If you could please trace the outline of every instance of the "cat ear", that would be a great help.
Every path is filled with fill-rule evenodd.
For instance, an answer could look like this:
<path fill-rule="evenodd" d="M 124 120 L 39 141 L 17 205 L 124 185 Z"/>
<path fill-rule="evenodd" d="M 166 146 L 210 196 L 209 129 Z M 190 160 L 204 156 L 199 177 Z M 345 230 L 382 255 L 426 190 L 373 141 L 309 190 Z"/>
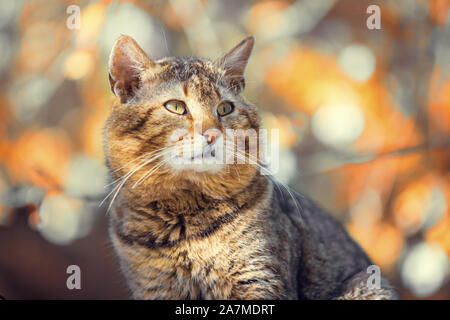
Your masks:
<path fill-rule="evenodd" d="M 227 81 L 227 85 L 232 89 L 240 93 L 245 87 L 244 73 L 248 60 L 252 51 L 254 43 L 254 37 L 250 36 L 243 40 L 226 54 L 215 62 L 216 65 L 225 71 L 225 80 Z"/>
<path fill-rule="evenodd" d="M 144 71 L 156 64 L 146 55 L 146 54 L 133 38 L 122 34 L 116 41 L 112 49 L 109 59 L 109 80 L 112 92 L 121 98 L 121 103 L 125 103 L 135 96 L 137 90 L 140 86 L 142 81 L 141 76 Z"/>

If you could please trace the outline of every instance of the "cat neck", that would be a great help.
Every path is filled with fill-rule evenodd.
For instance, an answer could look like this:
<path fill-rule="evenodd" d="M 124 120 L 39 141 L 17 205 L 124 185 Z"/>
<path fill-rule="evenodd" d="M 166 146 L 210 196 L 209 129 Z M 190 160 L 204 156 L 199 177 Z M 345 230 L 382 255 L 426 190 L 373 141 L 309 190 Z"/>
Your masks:
<path fill-rule="evenodd" d="M 176 188 L 172 185 L 170 189 L 151 189 L 146 192 L 125 189 L 120 203 L 127 203 L 127 206 L 142 209 L 152 214 L 179 215 L 199 215 L 207 213 L 214 210 L 225 210 L 229 207 L 236 208 L 240 208 L 250 201 L 255 201 L 259 194 L 266 190 L 270 180 L 256 171 L 254 175 L 245 186 L 241 185 L 232 192 L 224 191 L 218 198 L 218 194 L 195 185 L 181 184 Z M 228 186 L 221 186 L 225 188 Z"/>
<path fill-rule="evenodd" d="M 271 181 L 264 176 L 257 174 L 242 192 L 237 193 L 230 197 L 223 199 L 214 199 L 200 192 L 184 190 L 176 196 L 164 197 L 148 202 L 144 205 L 138 205 L 134 202 L 126 201 L 122 198 L 116 205 L 112 214 L 112 219 L 115 232 L 124 241 L 131 243 L 136 242 L 148 248 L 156 248 L 171 247 L 185 240 L 201 239 L 213 233 L 225 224 L 229 224 L 247 214 L 255 214 L 255 210 L 259 211 L 267 208 L 271 198 Z"/>

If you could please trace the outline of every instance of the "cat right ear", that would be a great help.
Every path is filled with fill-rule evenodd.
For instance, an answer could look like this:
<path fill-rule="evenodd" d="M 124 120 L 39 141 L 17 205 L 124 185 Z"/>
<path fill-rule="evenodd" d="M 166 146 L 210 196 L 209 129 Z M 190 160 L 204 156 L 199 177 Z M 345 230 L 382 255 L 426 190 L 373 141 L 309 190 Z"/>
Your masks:
<path fill-rule="evenodd" d="M 126 103 L 135 96 L 137 91 L 141 85 L 142 78 L 141 77 L 143 72 L 156 64 L 146 55 L 146 54 L 133 38 L 122 34 L 116 41 L 112 49 L 109 59 L 109 80 L 112 92 L 116 95 L 120 97 L 121 103 Z"/>
<path fill-rule="evenodd" d="M 215 64 L 225 71 L 225 79 L 229 88 L 237 92 L 241 92 L 245 87 L 245 83 L 244 74 L 246 66 L 253 48 L 254 42 L 254 37 L 250 36 L 243 40 L 226 54 L 221 58 L 216 61 Z"/>

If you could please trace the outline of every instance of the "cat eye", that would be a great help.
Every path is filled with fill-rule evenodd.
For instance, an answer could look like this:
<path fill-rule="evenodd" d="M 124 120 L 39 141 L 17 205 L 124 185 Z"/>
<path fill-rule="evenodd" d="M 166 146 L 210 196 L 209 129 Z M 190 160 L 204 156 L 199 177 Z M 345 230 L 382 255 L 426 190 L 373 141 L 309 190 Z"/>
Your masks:
<path fill-rule="evenodd" d="M 217 113 L 221 116 L 225 116 L 229 114 L 234 111 L 234 106 L 231 102 L 225 101 L 221 103 L 220 103 L 218 107 L 217 108 Z"/>
<path fill-rule="evenodd" d="M 186 113 L 186 106 L 184 102 L 177 100 L 170 100 L 164 104 L 164 107 L 169 111 L 177 114 L 182 115 Z"/>

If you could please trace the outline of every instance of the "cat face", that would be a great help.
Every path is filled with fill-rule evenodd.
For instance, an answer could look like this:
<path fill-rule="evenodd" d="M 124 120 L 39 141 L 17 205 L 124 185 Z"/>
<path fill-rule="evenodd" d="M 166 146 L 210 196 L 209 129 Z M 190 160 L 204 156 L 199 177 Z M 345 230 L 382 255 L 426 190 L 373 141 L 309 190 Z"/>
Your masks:
<path fill-rule="evenodd" d="M 185 58 L 173 57 L 152 61 L 131 37 L 121 36 L 116 42 L 111 53 L 109 65 L 109 79 L 112 90 L 116 97 L 106 128 L 106 142 L 107 160 L 116 177 L 127 177 L 127 184 L 133 183 L 133 187 L 169 183 L 174 183 L 173 188 L 193 185 L 212 190 L 235 188 L 248 182 L 255 173 L 255 165 L 239 163 L 249 150 L 249 139 L 257 140 L 259 121 L 256 108 L 244 100 L 240 95 L 245 86 L 244 71 L 253 46 L 253 37 L 245 39 L 224 56 L 216 61 L 198 58 Z M 256 158 L 253 154 L 248 162 L 256 162 Z M 244 143 L 238 143 L 243 139 Z"/>

